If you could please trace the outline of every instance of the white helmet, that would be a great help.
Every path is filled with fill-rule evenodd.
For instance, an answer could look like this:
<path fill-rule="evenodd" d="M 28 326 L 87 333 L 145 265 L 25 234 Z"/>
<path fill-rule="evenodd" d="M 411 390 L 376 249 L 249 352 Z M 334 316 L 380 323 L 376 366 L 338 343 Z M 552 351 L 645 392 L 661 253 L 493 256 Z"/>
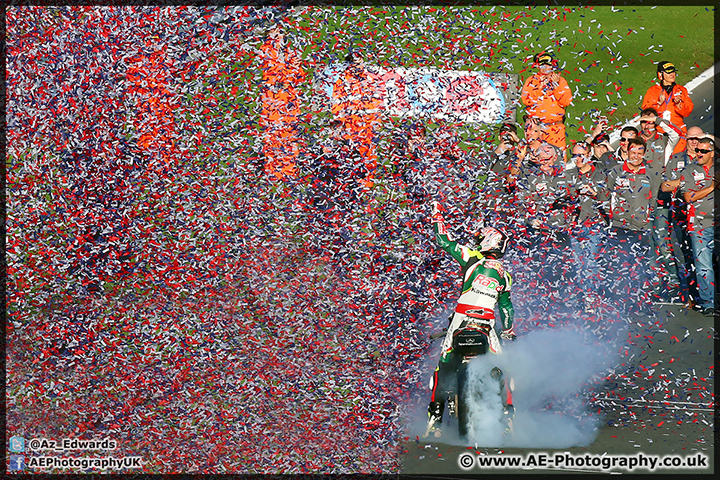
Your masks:
<path fill-rule="evenodd" d="M 485 227 L 480 230 L 476 237 L 481 251 L 484 255 L 494 258 L 501 258 L 505 253 L 509 242 L 509 238 L 505 233 L 498 229 L 493 227 Z"/>

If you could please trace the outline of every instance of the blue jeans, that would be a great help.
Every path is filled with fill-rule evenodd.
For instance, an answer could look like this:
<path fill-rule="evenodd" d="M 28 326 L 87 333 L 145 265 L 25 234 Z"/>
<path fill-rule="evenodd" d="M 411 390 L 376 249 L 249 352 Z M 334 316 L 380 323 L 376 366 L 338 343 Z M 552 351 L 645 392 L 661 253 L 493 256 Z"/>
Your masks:
<path fill-rule="evenodd" d="M 685 204 L 678 203 L 673 205 L 670 211 L 670 218 L 672 229 L 678 245 L 675 254 L 678 266 L 678 276 L 681 292 L 686 300 L 691 298 L 695 299 L 699 298 L 695 273 L 694 262 L 694 257 L 688 230 L 687 213 Z"/>
<path fill-rule="evenodd" d="M 572 231 L 570 240 L 577 272 L 578 284 L 586 294 L 594 294 L 598 293 L 601 278 L 604 278 L 604 270 L 599 263 L 600 245 L 604 234 L 601 225 L 589 226 L 582 225 L 577 227 Z"/>
<path fill-rule="evenodd" d="M 704 308 L 715 308 L 715 276 L 713 263 L 714 241 L 714 226 L 689 232 L 693 243 L 692 244 L 696 274 L 701 303 Z"/>

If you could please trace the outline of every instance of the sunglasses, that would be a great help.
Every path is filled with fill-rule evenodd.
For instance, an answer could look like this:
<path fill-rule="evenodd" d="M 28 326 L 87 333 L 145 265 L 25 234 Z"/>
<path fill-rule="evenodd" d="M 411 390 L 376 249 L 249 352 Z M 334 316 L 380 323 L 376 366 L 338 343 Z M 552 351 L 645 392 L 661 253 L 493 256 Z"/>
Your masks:
<path fill-rule="evenodd" d="M 713 150 L 707 149 L 702 149 L 696 148 L 695 151 L 696 153 L 700 153 L 705 154 L 709 153 Z"/>
<path fill-rule="evenodd" d="M 619 142 L 623 143 L 629 141 L 630 138 L 622 137 L 619 140 Z"/>
<path fill-rule="evenodd" d="M 697 141 L 701 139 L 698 137 L 689 137 L 688 136 L 687 141 Z"/>

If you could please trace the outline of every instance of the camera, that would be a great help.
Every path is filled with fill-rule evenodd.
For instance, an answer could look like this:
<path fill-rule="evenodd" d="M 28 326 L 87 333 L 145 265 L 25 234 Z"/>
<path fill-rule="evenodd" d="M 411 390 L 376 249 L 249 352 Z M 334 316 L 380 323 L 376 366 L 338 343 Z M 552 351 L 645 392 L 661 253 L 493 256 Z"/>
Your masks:
<path fill-rule="evenodd" d="M 503 141 L 509 143 L 513 145 L 517 144 L 516 143 L 512 136 L 508 134 L 504 134 L 502 138 Z"/>

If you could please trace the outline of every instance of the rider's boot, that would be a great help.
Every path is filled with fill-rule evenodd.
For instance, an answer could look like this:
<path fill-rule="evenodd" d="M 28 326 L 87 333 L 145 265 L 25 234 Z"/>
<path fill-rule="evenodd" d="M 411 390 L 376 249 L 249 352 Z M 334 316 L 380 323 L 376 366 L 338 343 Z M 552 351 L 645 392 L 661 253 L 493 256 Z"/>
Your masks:
<path fill-rule="evenodd" d="M 428 422 L 426 431 L 422 438 L 427 438 L 431 433 L 436 437 L 440 437 L 442 432 L 441 431 L 442 418 L 444 409 L 444 402 L 436 402 L 438 401 L 429 403 L 428 412 Z"/>
<path fill-rule="evenodd" d="M 503 410 L 503 414 L 504 420 L 505 425 L 504 436 L 511 436 L 514 432 L 514 419 L 515 409 L 513 405 L 506 405 Z"/>

